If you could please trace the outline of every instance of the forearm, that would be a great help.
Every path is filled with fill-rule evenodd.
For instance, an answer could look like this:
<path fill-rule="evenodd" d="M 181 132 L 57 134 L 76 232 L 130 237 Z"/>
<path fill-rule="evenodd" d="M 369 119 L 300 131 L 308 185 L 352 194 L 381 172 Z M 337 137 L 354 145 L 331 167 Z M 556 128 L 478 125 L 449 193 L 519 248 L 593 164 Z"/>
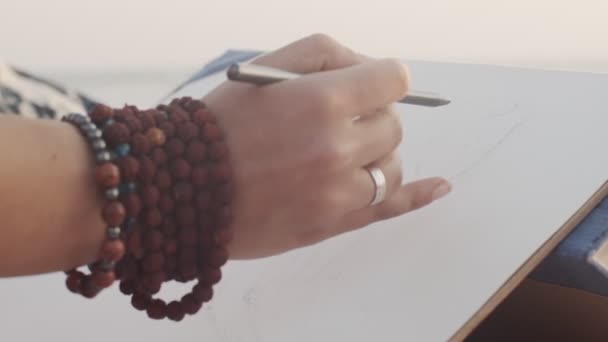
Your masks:
<path fill-rule="evenodd" d="M 101 216 L 101 201 L 94 180 L 94 163 L 85 141 L 73 126 L 57 121 L 24 119 L 7 115 L 0 115 L 0 145 L 2 149 L 0 165 L 0 216 L 2 220 L 0 227 L 0 276 L 26 275 L 67 269 L 93 261 L 103 239 L 104 225 Z"/>

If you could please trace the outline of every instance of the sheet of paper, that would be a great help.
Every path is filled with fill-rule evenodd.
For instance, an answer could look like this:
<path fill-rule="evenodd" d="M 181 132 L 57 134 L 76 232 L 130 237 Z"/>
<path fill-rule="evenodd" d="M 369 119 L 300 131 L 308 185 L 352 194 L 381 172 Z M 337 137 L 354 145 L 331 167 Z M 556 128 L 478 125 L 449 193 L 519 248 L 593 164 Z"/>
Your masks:
<path fill-rule="evenodd" d="M 159 341 L 443 341 L 449 339 L 490 297 L 607 179 L 608 159 L 605 152 L 608 111 L 605 103 L 608 75 L 503 68 L 488 66 L 411 62 L 412 84 L 416 89 L 436 91 L 452 100 L 447 107 L 433 108 L 399 105 L 405 129 L 405 139 L 401 148 L 405 177 L 409 180 L 438 175 L 448 177 L 454 184 L 454 192 L 441 201 L 414 213 L 373 225 L 314 246 L 264 260 L 229 263 L 213 302 L 197 316 L 178 323 L 153 321 L 131 308 L 126 297 L 111 289 L 92 302 L 67 293 L 60 274 L 0 281 L 3 307 L 0 318 L 3 334 L 26 340 L 70 341 L 74 340 L 105 341 L 112 339 Z M 207 84 L 186 89 L 196 96 L 224 78 L 216 74 Z M 176 285 L 163 292 L 164 297 L 176 296 L 189 289 Z"/>

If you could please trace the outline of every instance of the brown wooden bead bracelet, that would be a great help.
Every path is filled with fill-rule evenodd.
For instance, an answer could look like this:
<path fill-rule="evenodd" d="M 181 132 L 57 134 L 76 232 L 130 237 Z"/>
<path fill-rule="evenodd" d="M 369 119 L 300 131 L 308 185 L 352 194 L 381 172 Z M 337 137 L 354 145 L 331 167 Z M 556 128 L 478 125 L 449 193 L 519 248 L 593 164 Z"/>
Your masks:
<path fill-rule="evenodd" d="M 186 314 L 195 314 L 213 295 L 213 286 L 221 280 L 221 268 L 229 258 L 225 246 L 232 239 L 230 203 L 232 196 L 231 174 L 228 159 L 228 152 L 216 120 L 201 101 L 185 97 L 150 110 L 140 111 L 134 105 L 115 110 L 99 104 L 90 114 L 93 123 L 103 127 L 103 138 L 116 156 L 115 162 L 125 183 L 120 186 L 119 199 L 129 217 L 125 228 L 120 235 L 126 246 L 126 255 L 116 264 L 116 275 L 120 282 L 120 291 L 131 296 L 132 307 L 145 311 L 153 319 L 168 318 L 179 322 Z M 171 280 L 186 282 L 197 279 L 197 283 L 187 295 L 168 303 L 152 296 L 159 292 L 163 283 Z"/>

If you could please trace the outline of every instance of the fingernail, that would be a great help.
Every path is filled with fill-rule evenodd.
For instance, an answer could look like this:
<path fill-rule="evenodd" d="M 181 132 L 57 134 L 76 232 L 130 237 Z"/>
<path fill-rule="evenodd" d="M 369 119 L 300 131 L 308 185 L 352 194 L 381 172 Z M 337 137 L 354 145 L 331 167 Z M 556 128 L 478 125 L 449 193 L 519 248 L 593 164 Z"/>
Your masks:
<path fill-rule="evenodd" d="M 448 194 L 451 190 L 451 184 L 447 182 L 443 182 L 439 184 L 439 185 L 435 187 L 432 193 L 432 200 L 434 201 L 439 199 L 443 197 Z"/>

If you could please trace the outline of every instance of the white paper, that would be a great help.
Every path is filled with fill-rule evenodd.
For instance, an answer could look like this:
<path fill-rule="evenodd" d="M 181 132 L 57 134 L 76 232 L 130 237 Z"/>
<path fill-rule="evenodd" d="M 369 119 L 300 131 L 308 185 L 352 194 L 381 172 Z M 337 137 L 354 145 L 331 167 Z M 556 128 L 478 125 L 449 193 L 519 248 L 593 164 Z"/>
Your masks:
<path fill-rule="evenodd" d="M 484 66 L 411 62 L 412 86 L 417 89 L 435 91 L 452 100 L 450 105 L 438 109 L 399 105 L 405 129 L 405 139 L 401 149 L 405 177 L 411 180 L 429 176 L 446 176 L 453 182 L 454 192 L 444 199 L 416 212 L 339 237 L 311 247 L 263 260 L 229 263 L 212 304 L 196 316 L 178 323 L 153 321 L 131 308 L 127 298 L 114 289 L 91 301 L 69 294 L 63 285 L 64 277 L 60 274 L 0 281 L 2 304 L 0 325 L 5 336 L 19 336 L 21 340 L 76 341 L 140 340 L 155 341 L 441 341 L 449 339 L 490 297 L 604 182 L 608 173 L 608 158 L 605 152 L 608 117 L 605 103 L 608 75 L 516 69 Z M 214 82 L 190 88 L 186 92 L 199 96 L 201 89 L 212 89 Z M 188 287 L 172 286 L 163 297 L 189 291 Z M 216 75 L 211 81 L 220 82 L 224 76 Z"/>

